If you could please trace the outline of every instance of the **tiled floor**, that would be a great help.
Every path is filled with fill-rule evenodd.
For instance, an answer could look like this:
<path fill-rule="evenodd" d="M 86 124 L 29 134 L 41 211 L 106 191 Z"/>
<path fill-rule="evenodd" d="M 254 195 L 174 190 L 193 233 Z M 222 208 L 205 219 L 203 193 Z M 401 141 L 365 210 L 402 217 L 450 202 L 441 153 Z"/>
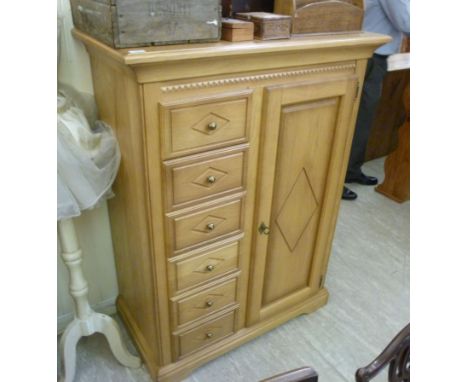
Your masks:
<path fill-rule="evenodd" d="M 409 203 L 398 204 L 375 192 L 373 187 L 349 185 L 359 196 L 356 201 L 342 201 L 326 283 L 330 296 L 329 303 L 314 314 L 301 316 L 199 368 L 185 382 L 238 381 L 253 382 L 293 368 L 309 365 L 318 370 L 320 382 L 353 382 L 355 369 L 368 363 L 380 352 L 399 330 L 409 322 Z M 147 382 L 151 380 L 145 368 L 130 370 L 119 365 L 112 356 L 103 337 L 97 335 L 81 340 L 78 346 L 76 382 Z M 365 164 L 364 171 L 383 178 L 383 160 L 379 159 Z M 381 375 L 376 381 L 384 381 L 385 377 Z"/>

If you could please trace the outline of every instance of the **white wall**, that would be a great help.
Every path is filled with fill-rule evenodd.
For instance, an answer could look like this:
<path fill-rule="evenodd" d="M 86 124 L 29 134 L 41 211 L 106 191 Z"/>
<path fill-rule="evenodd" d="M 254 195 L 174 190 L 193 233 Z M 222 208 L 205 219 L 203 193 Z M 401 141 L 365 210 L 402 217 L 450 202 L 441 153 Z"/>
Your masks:
<path fill-rule="evenodd" d="M 75 219 L 75 225 L 80 245 L 83 251 L 83 265 L 85 276 L 88 282 L 90 304 L 98 311 L 109 314 L 115 313 L 115 299 L 118 294 L 118 290 L 107 206 L 105 202 L 101 207 L 83 213 L 80 217 Z M 91 106 L 94 100 L 89 58 L 82 44 L 71 37 L 70 31 L 73 26 L 69 4 L 69 0 L 58 0 L 58 14 L 63 16 L 63 27 L 61 35 L 61 56 L 59 66 L 58 79 L 60 83 L 72 87 L 81 94 L 83 101 Z M 68 273 L 59 255 L 60 247 L 58 242 L 58 251 L 57 262 L 58 272 L 57 289 L 58 293 L 57 302 L 57 328 L 58 332 L 62 331 L 66 325 L 73 317 L 73 310 L 72 301 L 68 291 Z"/>
<path fill-rule="evenodd" d="M 72 37 L 70 32 L 73 27 L 69 0 L 58 0 L 58 14 L 62 15 L 63 25 L 61 40 L 61 55 L 58 72 L 59 81 L 73 86 L 77 91 L 91 95 L 93 94 L 92 77 L 90 67 L 89 58 L 83 44 L 77 41 Z"/>

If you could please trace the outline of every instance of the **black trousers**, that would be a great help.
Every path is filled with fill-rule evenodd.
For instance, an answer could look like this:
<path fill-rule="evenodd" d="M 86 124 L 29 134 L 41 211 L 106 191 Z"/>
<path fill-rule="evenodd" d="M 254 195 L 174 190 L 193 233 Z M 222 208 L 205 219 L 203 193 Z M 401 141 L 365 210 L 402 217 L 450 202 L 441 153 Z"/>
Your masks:
<path fill-rule="evenodd" d="M 379 101 L 381 97 L 383 81 L 387 72 L 387 56 L 374 54 L 372 58 L 369 59 L 367 67 L 362 91 L 362 95 L 358 113 L 355 131 L 352 144 L 346 177 L 346 179 L 351 179 L 362 175 L 361 167 L 364 162 L 367 144 L 372 124 Z"/>

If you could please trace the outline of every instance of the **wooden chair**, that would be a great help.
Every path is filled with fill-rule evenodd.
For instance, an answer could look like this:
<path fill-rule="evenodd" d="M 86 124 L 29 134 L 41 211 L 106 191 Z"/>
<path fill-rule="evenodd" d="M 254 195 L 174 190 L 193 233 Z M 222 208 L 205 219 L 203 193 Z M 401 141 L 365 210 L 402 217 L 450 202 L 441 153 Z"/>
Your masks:
<path fill-rule="evenodd" d="M 318 382 L 318 375 L 316 371 L 310 367 L 304 367 L 296 369 L 268 378 L 259 382 Z"/>
<path fill-rule="evenodd" d="M 388 382 L 410 382 L 410 323 L 405 328 L 400 331 L 378 357 L 367 366 L 364 367 L 357 370 L 355 377 L 357 382 L 368 382 L 383 370 L 389 364 L 388 377 Z"/>
<path fill-rule="evenodd" d="M 404 329 L 400 331 L 382 352 L 379 356 L 374 359 L 370 364 L 357 370 L 355 376 L 356 382 L 368 382 L 378 374 L 388 365 L 388 382 L 410 382 L 410 323 Z M 318 382 L 318 375 L 316 371 L 309 367 L 303 367 L 277 375 L 261 381 L 262 382 Z"/>

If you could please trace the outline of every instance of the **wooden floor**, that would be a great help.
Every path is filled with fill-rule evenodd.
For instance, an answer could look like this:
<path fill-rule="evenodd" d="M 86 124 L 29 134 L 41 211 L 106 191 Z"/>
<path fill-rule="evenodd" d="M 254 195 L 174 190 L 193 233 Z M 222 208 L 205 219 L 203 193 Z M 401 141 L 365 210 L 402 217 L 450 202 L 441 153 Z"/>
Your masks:
<path fill-rule="evenodd" d="M 312 366 L 319 372 L 319 382 L 353 382 L 355 369 L 368 363 L 380 352 L 399 330 L 409 322 L 409 229 L 410 203 L 398 204 L 375 192 L 373 187 L 354 185 L 348 186 L 359 195 L 356 201 L 342 201 L 326 284 L 331 296 L 328 305 L 313 314 L 299 317 L 196 370 L 186 382 L 238 382 L 253 382 L 284 371 L 302 366 Z M 113 358 L 103 336 L 97 335 L 81 340 L 78 346 L 76 382 L 151 382 L 150 377 L 145 368 L 132 370 L 122 367 Z M 364 172 L 383 178 L 383 159 L 378 159 L 365 164 Z M 382 374 L 377 382 L 386 380 Z"/>

